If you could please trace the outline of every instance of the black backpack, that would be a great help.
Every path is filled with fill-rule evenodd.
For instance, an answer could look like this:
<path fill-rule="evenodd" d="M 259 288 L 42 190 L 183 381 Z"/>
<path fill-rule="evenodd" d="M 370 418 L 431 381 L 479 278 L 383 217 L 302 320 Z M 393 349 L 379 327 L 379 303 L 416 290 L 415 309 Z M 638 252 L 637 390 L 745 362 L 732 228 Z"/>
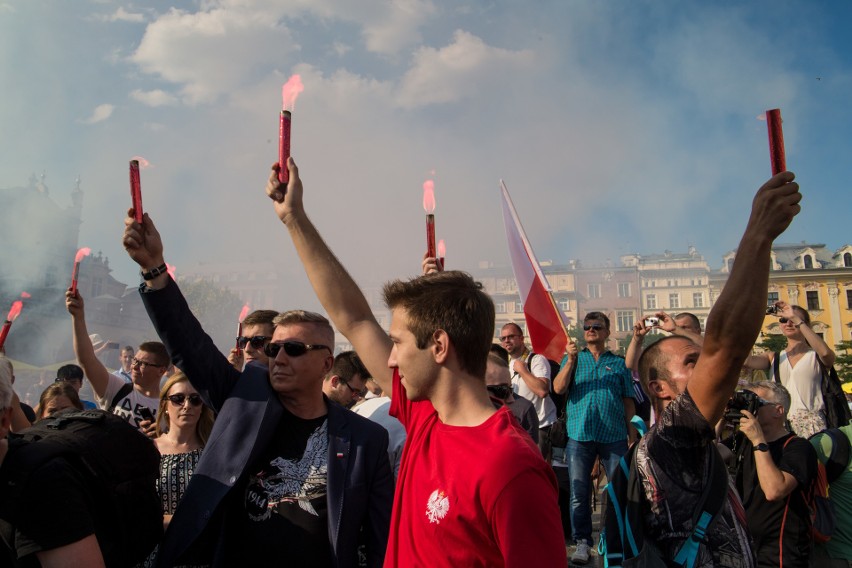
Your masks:
<path fill-rule="evenodd" d="M 20 502 L 23 490 L 32 472 L 52 459 L 63 458 L 76 470 L 80 472 L 92 496 L 92 516 L 96 521 L 98 542 L 107 567 L 130 567 L 144 560 L 159 542 L 163 536 L 162 506 L 156 487 L 159 471 L 160 456 L 153 442 L 118 416 L 99 410 L 80 411 L 74 409 L 43 419 L 19 433 L 9 435 L 9 450 L 0 470 L 0 517 L 11 526 L 15 525 L 16 512 L 28 504 Z"/>

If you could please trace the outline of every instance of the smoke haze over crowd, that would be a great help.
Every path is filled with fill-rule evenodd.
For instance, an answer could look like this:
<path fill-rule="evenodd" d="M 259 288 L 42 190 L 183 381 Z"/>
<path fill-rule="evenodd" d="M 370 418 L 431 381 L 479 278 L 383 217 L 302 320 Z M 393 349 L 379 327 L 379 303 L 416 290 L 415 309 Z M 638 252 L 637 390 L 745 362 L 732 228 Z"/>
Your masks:
<path fill-rule="evenodd" d="M 803 210 L 782 240 L 823 242 L 835 248 L 849 241 L 844 222 L 852 119 L 852 49 L 846 27 L 852 18 L 852 4 L 794 2 L 716 3 L 600 2 L 490 3 L 417 0 L 386 2 L 232 0 L 162 3 L 23 1 L 0 1 L 0 74 L 5 90 L 0 114 L 0 188 L 25 186 L 31 174 L 45 172 L 52 199 L 66 207 L 79 174 L 84 195 L 79 243 L 69 243 L 69 276 L 76 245 L 104 251 L 118 279 L 134 285 L 137 271 L 120 246 L 124 215 L 129 205 L 127 160 L 140 155 L 151 163 L 141 171 L 143 202 L 164 237 L 166 260 L 180 272 L 199 262 L 277 259 L 290 275 L 290 305 L 273 308 L 316 307 L 300 264 L 262 189 L 276 156 L 281 86 L 293 72 L 300 74 L 305 88 L 293 113 L 292 150 L 306 186 L 306 210 L 363 286 L 417 273 L 425 246 L 422 183 L 435 179 L 437 238 L 446 240 L 448 268 L 474 269 L 480 260 L 507 264 L 497 180 L 505 179 L 538 257 L 563 262 L 575 257 L 590 265 L 631 252 L 650 253 L 694 245 L 717 268 L 725 251 L 735 248 L 755 190 L 770 176 L 764 109 L 782 108 L 788 167 L 796 172 L 804 193 Z M 21 258 L 38 259 L 40 236 L 27 234 L 24 210 L 13 242 L 5 232 L 3 246 L 21 247 Z"/>

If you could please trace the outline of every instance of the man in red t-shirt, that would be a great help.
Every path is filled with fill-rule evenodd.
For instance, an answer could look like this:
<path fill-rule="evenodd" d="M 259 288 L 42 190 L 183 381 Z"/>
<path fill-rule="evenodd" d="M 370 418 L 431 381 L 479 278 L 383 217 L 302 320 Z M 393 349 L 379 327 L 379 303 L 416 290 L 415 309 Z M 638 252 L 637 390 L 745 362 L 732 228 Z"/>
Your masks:
<path fill-rule="evenodd" d="M 392 395 L 391 412 L 406 428 L 407 440 L 401 461 L 385 566 L 565 566 L 566 558 L 559 511 L 556 478 L 529 437 L 505 407 L 495 411 L 483 381 L 495 323 L 494 307 L 490 298 L 467 273 L 449 271 L 386 284 L 384 298 L 393 315 L 389 335 L 379 326 L 362 292 L 329 249 L 303 210 L 303 187 L 293 159 L 288 160 L 290 179 L 286 189 L 279 184 L 277 163 L 265 188 L 280 219 L 287 227 L 314 290 L 337 329 L 345 335 L 382 389 Z"/>

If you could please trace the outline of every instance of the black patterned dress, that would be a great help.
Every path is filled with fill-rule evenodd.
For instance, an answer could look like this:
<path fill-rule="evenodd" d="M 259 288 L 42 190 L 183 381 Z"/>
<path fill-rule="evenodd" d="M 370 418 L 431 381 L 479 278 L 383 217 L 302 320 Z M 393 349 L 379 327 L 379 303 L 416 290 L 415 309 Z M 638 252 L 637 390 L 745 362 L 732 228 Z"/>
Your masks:
<path fill-rule="evenodd" d="M 157 488 L 162 500 L 163 515 L 170 515 L 174 514 L 201 457 L 202 449 L 197 449 L 186 453 L 161 455 L 160 474 L 157 484 Z M 155 548 L 146 560 L 136 568 L 152 568 L 156 565 L 157 549 Z"/>

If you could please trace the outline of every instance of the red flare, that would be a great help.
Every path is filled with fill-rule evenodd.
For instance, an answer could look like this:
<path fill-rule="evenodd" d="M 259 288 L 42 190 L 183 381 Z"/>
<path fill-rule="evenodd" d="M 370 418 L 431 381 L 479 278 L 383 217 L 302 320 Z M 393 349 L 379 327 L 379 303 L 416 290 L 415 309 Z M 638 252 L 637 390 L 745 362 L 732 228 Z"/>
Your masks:
<path fill-rule="evenodd" d="M 242 308 L 239 317 L 238 322 L 242 322 L 248 314 L 250 309 L 249 305 L 246 302 Z"/>
<path fill-rule="evenodd" d="M 427 214 L 434 213 L 435 207 L 434 184 L 434 180 L 426 180 L 423 184 L 423 207 Z"/>
<path fill-rule="evenodd" d="M 75 262 L 77 263 L 81 262 L 84 257 L 90 255 L 91 253 L 91 248 L 87 247 L 83 247 L 78 250 L 75 256 Z"/>
<path fill-rule="evenodd" d="M 767 123 L 772 174 L 775 175 L 786 170 L 786 164 L 781 114 L 779 109 L 766 110 L 766 119 Z"/>
<path fill-rule="evenodd" d="M 290 111 L 282 110 L 280 114 L 279 123 L 279 167 L 278 178 L 280 183 L 286 185 L 289 181 L 289 171 L 287 166 L 287 162 L 290 156 L 290 150 L 291 128 L 292 116 Z"/>
<path fill-rule="evenodd" d="M 166 262 L 167 272 L 173 280 L 176 280 L 175 273 L 176 275 L 176 267 L 167 263 Z"/>
<path fill-rule="evenodd" d="M 141 182 L 139 170 L 140 162 L 134 159 L 129 162 L 130 191 L 131 191 L 132 206 L 134 210 L 134 218 L 137 223 L 142 223 L 143 218 L 143 214 L 141 192 Z"/>
<path fill-rule="evenodd" d="M 437 259 L 436 259 L 439 269 L 442 270 L 444 269 L 444 264 L 446 253 L 446 248 L 445 243 L 443 239 L 438 241 L 437 248 Z"/>
<path fill-rule="evenodd" d="M 300 94 L 305 90 L 301 80 L 300 75 L 294 73 L 282 87 L 282 110 L 294 110 L 296 100 Z"/>
<path fill-rule="evenodd" d="M 13 302 L 10 310 L 7 316 L 6 320 L 10 322 L 15 321 L 20 314 L 22 310 L 23 306 L 23 302 L 19 300 L 14 302 Z"/>
<path fill-rule="evenodd" d="M 21 298 L 26 299 L 32 298 L 31 297 L 31 295 L 25 291 L 21 293 Z"/>

